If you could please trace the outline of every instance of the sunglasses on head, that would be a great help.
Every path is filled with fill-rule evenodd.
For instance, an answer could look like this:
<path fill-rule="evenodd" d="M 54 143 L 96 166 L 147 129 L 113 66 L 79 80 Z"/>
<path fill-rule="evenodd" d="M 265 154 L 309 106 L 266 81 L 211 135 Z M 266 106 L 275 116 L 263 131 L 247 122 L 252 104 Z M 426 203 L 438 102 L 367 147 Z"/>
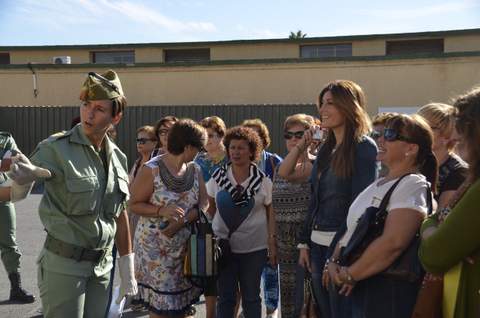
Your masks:
<path fill-rule="evenodd" d="M 144 144 L 149 141 L 155 141 L 154 139 L 144 138 L 137 138 L 136 141 L 139 144 Z"/>
<path fill-rule="evenodd" d="M 288 131 L 284 132 L 284 138 L 288 140 L 289 140 L 294 137 L 297 139 L 301 139 L 304 135 L 304 131 Z"/>
<path fill-rule="evenodd" d="M 404 136 L 400 135 L 400 133 L 394 129 L 390 128 L 385 128 L 384 131 L 383 136 L 385 141 L 393 142 L 394 141 L 401 141 L 410 142 L 410 139 Z"/>

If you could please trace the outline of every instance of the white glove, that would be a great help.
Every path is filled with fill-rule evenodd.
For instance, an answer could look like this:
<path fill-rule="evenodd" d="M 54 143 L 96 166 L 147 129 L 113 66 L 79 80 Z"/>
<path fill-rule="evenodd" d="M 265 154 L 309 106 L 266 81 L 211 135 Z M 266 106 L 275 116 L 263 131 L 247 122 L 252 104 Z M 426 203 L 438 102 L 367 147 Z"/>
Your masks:
<path fill-rule="evenodd" d="M 32 164 L 26 156 L 21 153 L 12 158 L 13 162 L 10 167 L 10 171 L 7 173 L 8 177 L 20 185 L 25 185 L 41 179 L 51 178 L 51 174 L 49 170 L 42 168 L 36 166 Z"/>
<path fill-rule="evenodd" d="M 120 287 L 120 291 L 116 301 L 117 304 L 119 304 L 125 296 L 132 296 L 138 293 L 137 282 L 134 273 L 134 253 L 131 253 L 120 257 L 118 261 L 120 277 L 121 279 Z"/>
<path fill-rule="evenodd" d="M 13 182 L 10 186 L 10 201 L 12 202 L 16 202 L 26 198 L 30 191 L 31 191 L 33 184 L 32 182 L 22 185 L 17 184 L 19 183 Z"/>

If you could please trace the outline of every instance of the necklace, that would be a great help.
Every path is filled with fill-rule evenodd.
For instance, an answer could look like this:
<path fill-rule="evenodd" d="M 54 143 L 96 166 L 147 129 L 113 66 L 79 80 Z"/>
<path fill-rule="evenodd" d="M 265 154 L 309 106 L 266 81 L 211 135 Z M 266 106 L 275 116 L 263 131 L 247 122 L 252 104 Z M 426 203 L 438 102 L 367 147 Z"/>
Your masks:
<path fill-rule="evenodd" d="M 193 186 L 194 181 L 195 169 L 193 164 L 188 165 L 186 170 L 183 175 L 178 177 L 173 175 L 168 169 L 166 165 L 161 158 L 158 161 L 159 171 L 159 175 L 162 182 L 167 188 L 170 191 L 177 193 L 181 193 L 190 190 Z"/>

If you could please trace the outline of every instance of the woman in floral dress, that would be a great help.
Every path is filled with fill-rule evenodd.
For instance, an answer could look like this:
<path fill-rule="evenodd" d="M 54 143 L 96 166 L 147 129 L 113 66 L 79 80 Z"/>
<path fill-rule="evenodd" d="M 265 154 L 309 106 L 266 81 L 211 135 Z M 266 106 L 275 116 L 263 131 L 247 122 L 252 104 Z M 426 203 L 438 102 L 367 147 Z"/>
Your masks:
<path fill-rule="evenodd" d="M 167 152 L 150 160 L 141 170 L 135 179 L 132 187 L 131 210 L 141 216 L 135 234 L 135 257 L 136 273 L 139 284 L 139 293 L 136 300 L 145 303 L 149 308 L 151 318 L 164 317 L 185 317 L 189 310 L 191 305 L 197 302 L 202 290 L 194 286 L 190 282 L 183 274 L 183 260 L 186 252 L 185 245 L 190 236 L 189 224 L 198 218 L 198 209 L 206 200 L 206 191 L 200 169 L 192 160 L 201 148 L 206 144 L 206 132 L 201 126 L 190 120 L 180 120 L 171 127 Z"/>

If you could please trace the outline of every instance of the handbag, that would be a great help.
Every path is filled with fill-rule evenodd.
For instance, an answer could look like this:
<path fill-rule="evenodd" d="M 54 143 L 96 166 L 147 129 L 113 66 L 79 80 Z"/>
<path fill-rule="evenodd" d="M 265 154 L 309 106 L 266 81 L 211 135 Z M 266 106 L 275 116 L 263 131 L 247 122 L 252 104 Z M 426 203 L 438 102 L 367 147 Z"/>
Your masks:
<path fill-rule="evenodd" d="M 319 318 L 318 314 L 317 313 L 317 306 L 315 301 L 311 284 L 311 277 L 310 275 L 307 277 L 305 277 L 304 282 L 304 289 L 303 291 L 304 295 L 304 299 L 303 304 L 299 318 Z"/>
<path fill-rule="evenodd" d="M 202 211 L 198 209 L 198 219 L 190 224 L 191 234 L 187 242 L 186 253 L 184 259 L 184 265 L 183 272 L 185 276 L 189 278 L 193 285 L 203 288 L 207 285 L 209 281 L 216 278 L 218 274 L 218 264 L 219 252 L 218 239 L 214 234 L 211 225 Z"/>
<path fill-rule="evenodd" d="M 386 208 L 393 192 L 401 180 L 411 174 L 406 174 L 402 176 L 392 185 L 383 198 L 378 208 L 373 206 L 368 207 L 365 212 L 359 219 L 354 232 L 346 247 L 342 251 L 340 258 L 340 263 L 344 266 L 348 266 L 354 263 L 363 253 L 370 244 L 376 239 L 382 235 L 388 212 Z M 418 249 L 420 241 L 420 237 L 418 232 L 415 237 L 404 252 L 381 274 L 390 278 L 404 280 L 412 282 L 422 278 L 424 272 L 418 257 Z M 430 187 L 427 185 L 427 201 L 429 212 L 432 210 L 432 201 Z"/>

